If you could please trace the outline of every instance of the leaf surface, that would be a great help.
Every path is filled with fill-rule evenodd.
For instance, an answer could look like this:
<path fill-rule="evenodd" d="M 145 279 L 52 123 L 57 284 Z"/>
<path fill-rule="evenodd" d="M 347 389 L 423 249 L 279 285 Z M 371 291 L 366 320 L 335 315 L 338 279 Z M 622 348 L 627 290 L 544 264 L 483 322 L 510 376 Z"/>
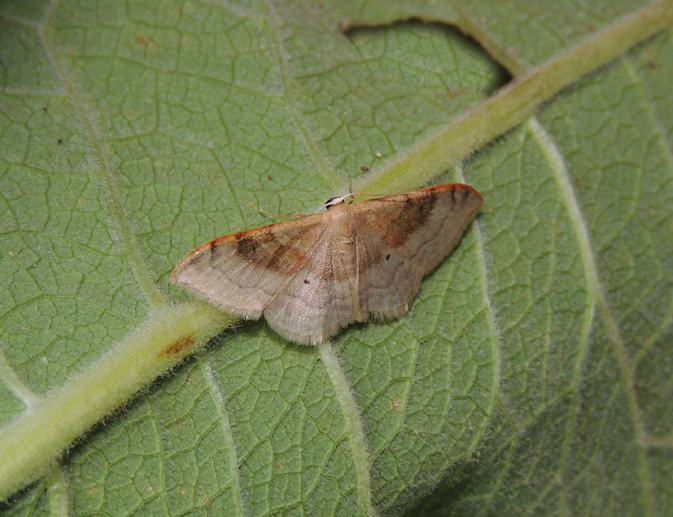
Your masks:
<path fill-rule="evenodd" d="M 242 323 L 163 378 L 77 442 L 44 481 L 32 485 L 0 508 L 12 514 L 46 513 L 177 514 L 200 511 L 218 515 L 306 514 L 399 514 L 412 509 L 430 514 L 663 514 L 672 503 L 671 349 L 673 309 L 673 161 L 671 156 L 673 48 L 670 28 L 560 93 L 521 126 L 505 134 L 435 181 L 463 181 L 480 190 L 486 203 L 456 251 L 427 278 L 409 313 L 399 320 L 351 326 L 330 346 L 314 348 L 286 344 L 262 322 Z M 167 278 L 175 265 L 191 248 L 219 235 L 272 222 L 257 209 L 278 213 L 315 211 L 327 198 L 347 192 L 349 177 L 363 184 L 436 134 L 485 101 L 512 77 L 528 73 L 647 5 L 643 2 L 558 3 L 446 2 L 165 2 L 4 2 L 0 16 L 0 426 L 29 413 L 32 402 L 83 371 L 141 325 L 157 320 L 165 304 L 188 300 Z M 411 183 L 425 181 L 422 161 Z M 489 132 L 489 119 L 471 130 Z"/>

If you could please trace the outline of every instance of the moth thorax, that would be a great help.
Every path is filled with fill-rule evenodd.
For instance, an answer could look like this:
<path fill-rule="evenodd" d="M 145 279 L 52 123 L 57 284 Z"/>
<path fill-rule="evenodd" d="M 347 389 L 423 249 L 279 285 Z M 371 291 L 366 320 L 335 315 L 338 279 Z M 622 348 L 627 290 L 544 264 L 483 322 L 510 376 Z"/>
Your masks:
<path fill-rule="evenodd" d="M 331 219 L 330 226 L 332 228 L 333 234 L 339 236 L 339 240 L 343 241 L 344 240 L 348 241 L 353 236 L 353 231 L 352 210 L 350 205 L 343 203 L 339 203 L 339 204 L 332 206 L 326 215 Z"/>

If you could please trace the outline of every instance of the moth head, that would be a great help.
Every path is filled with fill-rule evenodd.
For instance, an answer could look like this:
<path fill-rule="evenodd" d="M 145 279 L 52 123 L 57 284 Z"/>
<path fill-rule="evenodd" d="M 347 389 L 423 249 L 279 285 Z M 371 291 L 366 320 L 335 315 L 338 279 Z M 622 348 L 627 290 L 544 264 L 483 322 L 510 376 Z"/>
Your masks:
<path fill-rule="evenodd" d="M 328 210 L 334 206 L 338 205 L 339 204 L 345 203 L 347 198 L 351 197 L 351 204 L 353 201 L 352 197 L 353 198 L 355 194 L 351 193 L 346 194 L 346 195 L 338 197 L 334 197 L 327 200 L 324 205 L 324 208 Z"/>

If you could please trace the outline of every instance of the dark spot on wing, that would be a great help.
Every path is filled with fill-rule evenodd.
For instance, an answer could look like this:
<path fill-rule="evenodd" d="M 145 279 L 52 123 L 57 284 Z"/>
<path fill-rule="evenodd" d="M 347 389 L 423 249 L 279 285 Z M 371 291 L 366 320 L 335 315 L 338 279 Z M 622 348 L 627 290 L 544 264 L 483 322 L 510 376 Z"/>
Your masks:
<path fill-rule="evenodd" d="M 257 251 L 257 239 L 250 237 L 245 236 L 247 232 L 242 232 L 235 234 L 236 242 L 236 254 L 240 257 L 248 261 L 256 262 L 257 260 L 255 256 Z"/>
<path fill-rule="evenodd" d="M 265 228 L 252 231 L 245 231 L 234 234 L 235 254 L 243 260 L 253 266 L 270 270 L 284 275 L 295 274 L 303 265 L 309 250 L 305 247 L 310 244 L 302 239 L 303 228 L 294 229 L 290 228 L 280 233 L 271 229 L 275 224 Z M 277 234 L 283 241 L 278 241 Z"/>
<path fill-rule="evenodd" d="M 189 267 L 194 265 L 195 264 L 202 258 L 202 254 L 198 253 L 199 252 L 194 252 L 189 259 L 189 260 L 185 266 L 184 269 L 189 268 Z"/>
<path fill-rule="evenodd" d="M 304 283 L 306 284 L 310 284 L 311 283 L 308 279 L 304 279 Z"/>
<path fill-rule="evenodd" d="M 426 190 L 423 196 L 413 195 L 407 195 L 403 205 L 398 205 L 397 210 L 391 211 L 390 216 L 379 221 L 381 235 L 383 242 L 394 248 L 402 247 L 414 233 L 423 227 L 431 215 L 437 202 L 437 193 L 433 190 Z"/>
<path fill-rule="evenodd" d="M 390 258 L 392 256 L 389 254 L 387 254 L 385 258 L 387 262 Z"/>

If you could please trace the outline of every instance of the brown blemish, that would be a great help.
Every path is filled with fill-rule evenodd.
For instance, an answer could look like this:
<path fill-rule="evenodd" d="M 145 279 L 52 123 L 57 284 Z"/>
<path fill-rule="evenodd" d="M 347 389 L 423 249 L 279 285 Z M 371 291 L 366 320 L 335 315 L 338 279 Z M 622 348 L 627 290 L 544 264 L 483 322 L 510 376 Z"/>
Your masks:
<path fill-rule="evenodd" d="M 165 355 L 173 355 L 179 353 L 184 350 L 192 346 L 195 342 L 195 338 L 191 335 L 180 338 L 167 347 L 166 349 L 159 353 L 158 357 Z"/>
<path fill-rule="evenodd" d="M 140 36 L 137 36 L 135 40 L 137 44 L 145 46 L 148 42 L 144 37 Z"/>

